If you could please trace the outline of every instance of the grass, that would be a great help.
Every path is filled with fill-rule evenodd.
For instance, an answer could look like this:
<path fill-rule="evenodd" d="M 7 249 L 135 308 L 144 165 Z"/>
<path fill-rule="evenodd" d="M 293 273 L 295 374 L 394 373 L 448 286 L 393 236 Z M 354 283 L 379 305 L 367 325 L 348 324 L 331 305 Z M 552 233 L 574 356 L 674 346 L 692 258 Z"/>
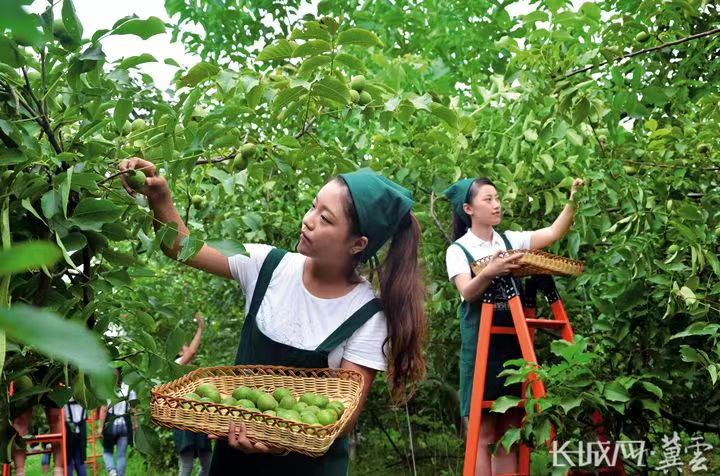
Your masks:
<path fill-rule="evenodd" d="M 144 476 L 152 473 L 155 476 L 177 476 L 177 469 L 173 468 L 163 472 L 159 472 L 154 467 L 151 472 L 148 468 L 141 454 L 131 448 L 128 451 L 128 457 L 126 471 L 126 476 Z M 53 473 L 42 473 L 41 468 L 41 457 L 37 455 L 28 458 L 26 464 L 26 476 L 42 476 Z M 98 460 L 98 470 L 95 476 L 107 476 L 101 456 Z M 94 476 L 90 466 L 86 465 L 88 476 Z M 196 462 L 196 468 L 200 467 Z"/>

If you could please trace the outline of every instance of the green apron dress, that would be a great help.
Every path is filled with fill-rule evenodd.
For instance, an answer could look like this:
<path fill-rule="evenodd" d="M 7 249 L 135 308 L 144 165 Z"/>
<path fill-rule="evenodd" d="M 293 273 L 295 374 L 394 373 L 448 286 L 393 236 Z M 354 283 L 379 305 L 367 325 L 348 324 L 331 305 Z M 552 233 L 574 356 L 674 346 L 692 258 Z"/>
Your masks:
<path fill-rule="evenodd" d="M 301 368 L 328 368 L 328 354 L 347 339 L 381 309 L 378 299 L 373 299 L 364 305 L 344 322 L 323 342 L 314 350 L 300 349 L 274 341 L 262 333 L 257 326 L 256 316 L 264 297 L 274 271 L 285 254 L 285 250 L 274 248 L 268 255 L 261 268 L 248 313 L 242 330 L 241 337 L 235 360 L 235 365 L 276 365 Z M 218 440 L 215 446 L 210 472 L 211 476 L 242 475 L 286 476 L 290 474 L 301 476 L 343 476 L 347 474 L 348 466 L 348 441 L 346 436 L 337 439 L 325 455 L 315 458 L 292 452 L 284 456 L 265 454 L 247 454 L 232 448 L 223 440 Z"/>
<path fill-rule="evenodd" d="M 460 406 L 461 416 L 469 416 L 480 319 L 482 299 L 473 302 L 463 301 L 458 310 L 458 314 L 460 321 L 461 345 L 460 358 Z M 521 396 L 521 384 L 515 384 L 505 387 L 505 378 L 497 375 L 504 370 L 503 365 L 505 361 L 522 357 L 517 336 L 511 335 L 496 334 L 491 335 L 483 400 L 494 400 L 504 395 Z M 506 301 L 496 287 L 495 303 L 493 317 L 493 326 L 506 327 L 514 327 L 513 320 Z M 474 259 L 467 249 L 457 242 L 455 242 L 464 252 L 470 265 Z M 504 234 L 500 234 L 508 251 L 513 248 Z"/>

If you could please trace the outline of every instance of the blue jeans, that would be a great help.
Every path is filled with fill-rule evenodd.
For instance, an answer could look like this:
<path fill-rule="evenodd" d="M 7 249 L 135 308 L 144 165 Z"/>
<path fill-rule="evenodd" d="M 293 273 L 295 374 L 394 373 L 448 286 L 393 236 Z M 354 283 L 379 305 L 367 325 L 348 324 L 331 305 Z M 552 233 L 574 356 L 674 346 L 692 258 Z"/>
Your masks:
<path fill-rule="evenodd" d="M 179 453 L 179 476 L 191 476 L 192 472 L 195 455 L 195 451 L 192 449 Z M 212 456 L 212 451 L 202 451 L 198 456 L 200 463 L 200 469 L 199 476 L 208 476 L 210 467 L 210 463 Z"/>
<path fill-rule="evenodd" d="M 77 471 L 77 476 L 87 476 L 85 462 L 83 459 L 83 449 L 80 444 L 81 442 L 79 435 L 70 434 L 68 437 L 68 446 L 66 454 L 67 474 L 69 476 L 73 476 L 73 471 Z"/>
<path fill-rule="evenodd" d="M 107 472 L 114 470 L 116 471 L 118 476 L 125 476 L 126 460 L 126 454 L 128 446 L 128 436 L 118 436 L 116 442 L 116 449 L 115 453 L 117 461 L 117 467 L 115 464 L 113 453 L 114 452 L 105 450 L 103 454 L 103 458 Z"/>

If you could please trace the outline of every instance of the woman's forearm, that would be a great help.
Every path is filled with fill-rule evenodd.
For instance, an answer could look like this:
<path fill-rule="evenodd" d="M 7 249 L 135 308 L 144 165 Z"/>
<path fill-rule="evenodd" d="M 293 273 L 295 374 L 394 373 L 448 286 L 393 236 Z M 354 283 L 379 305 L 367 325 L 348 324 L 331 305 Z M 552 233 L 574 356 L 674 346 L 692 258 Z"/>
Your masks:
<path fill-rule="evenodd" d="M 470 302 L 474 302 L 482 296 L 490 285 L 493 278 L 489 278 L 482 271 L 481 273 L 472 278 L 462 290 L 462 296 L 465 301 Z"/>
<path fill-rule="evenodd" d="M 183 237 L 189 236 L 189 231 L 173 203 L 171 192 L 168 189 L 166 193 L 148 197 L 149 205 L 153 213 L 155 220 L 152 222 L 156 233 L 163 224 L 176 223 L 178 230 L 177 236 L 171 248 L 161 245 L 163 252 L 171 258 L 176 259 Z"/>

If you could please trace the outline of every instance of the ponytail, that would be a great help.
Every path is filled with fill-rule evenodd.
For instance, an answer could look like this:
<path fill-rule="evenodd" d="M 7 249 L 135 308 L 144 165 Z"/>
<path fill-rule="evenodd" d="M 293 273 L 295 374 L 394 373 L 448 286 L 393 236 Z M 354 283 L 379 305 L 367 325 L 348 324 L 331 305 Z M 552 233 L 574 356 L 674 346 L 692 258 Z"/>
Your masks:
<path fill-rule="evenodd" d="M 423 352 L 426 335 L 426 321 L 424 309 L 425 293 L 418 256 L 418 250 L 421 233 L 420 224 L 411 212 L 405 216 L 393 238 L 384 261 L 379 269 L 380 293 L 380 301 L 387 321 L 389 348 L 387 377 L 392 398 L 397 403 L 403 403 L 409 400 L 415 392 L 417 383 L 425 377 L 426 367 Z"/>
<path fill-rule="evenodd" d="M 418 251 L 421 234 L 420 224 L 410 211 L 402 220 L 392 239 L 384 260 L 377 270 L 380 284 L 380 302 L 387 322 L 388 336 L 383 346 L 388 364 L 387 378 L 393 402 L 400 404 L 407 402 L 415 392 L 417 384 L 426 375 L 426 368 L 423 352 L 427 332 L 424 308 L 425 292 L 418 256 Z M 350 221 L 350 234 L 357 237 L 360 233 L 358 227 L 356 209 L 348 191 L 344 205 L 344 210 Z M 336 178 L 339 184 L 348 188 L 343 180 Z M 360 262 L 358 253 L 354 266 Z"/>

